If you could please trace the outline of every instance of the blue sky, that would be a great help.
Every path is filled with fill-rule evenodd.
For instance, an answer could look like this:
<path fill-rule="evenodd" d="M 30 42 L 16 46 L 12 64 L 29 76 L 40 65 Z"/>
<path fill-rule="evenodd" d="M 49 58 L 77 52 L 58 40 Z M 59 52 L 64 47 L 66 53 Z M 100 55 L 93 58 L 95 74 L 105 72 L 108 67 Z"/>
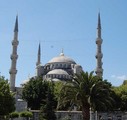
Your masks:
<path fill-rule="evenodd" d="M 13 32 L 15 21 L 16 16 L 18 13 L 19 21 L 19 40 L 18 53 L 19 57 L 17 63 L 17 68 L 18 72 L 16 78 L 16 86 L 19 86 L 22 82 L 35 74 L 35 70 L 37 58 L 38 44 L 41 43 L 41 49 L 42 57 L 41 55 L 42 64 L 45 64 L 54 57 L 59 55 L 63 47 L 64 51 L 64 54 L 72 58 L 79 64 L 83 67 L 84 70 L 89 72 L 96 69 L 96 61 L 95 57 L 96 51 L 96 46 L 95 42 L 96 38 L 97 18 L 99 10 L 101 14 L 102 34 L 103 42 L 102 46 L 103 58 L 104 79 L 106 79 L 114 85 L 116 86 L 121 85 L 124 79 L 127 79 L 127 30 L 127 0 L 116 1 L 118 0 L 35 0 L 12 0 L 9 4 L 7 0 L 1 0 L 0 9 L 0 42 L 1 40 L 0 49 L 0 71 L 3 76 L 8 79 L 10 78 L 9 71 L 11 64 L 10 55 L 12 52 L 12 47 L 11 43 L 13 39 Z"/>

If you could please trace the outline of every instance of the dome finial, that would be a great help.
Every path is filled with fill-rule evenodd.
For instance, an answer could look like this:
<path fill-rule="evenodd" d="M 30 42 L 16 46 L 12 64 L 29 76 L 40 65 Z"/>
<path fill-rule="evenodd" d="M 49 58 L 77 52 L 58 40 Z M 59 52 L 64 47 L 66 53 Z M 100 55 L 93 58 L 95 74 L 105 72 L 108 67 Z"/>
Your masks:
<path fill-rule="evenodd" d="M 64 56 L 63 47 L 60 54 L 60 56 Z"/>

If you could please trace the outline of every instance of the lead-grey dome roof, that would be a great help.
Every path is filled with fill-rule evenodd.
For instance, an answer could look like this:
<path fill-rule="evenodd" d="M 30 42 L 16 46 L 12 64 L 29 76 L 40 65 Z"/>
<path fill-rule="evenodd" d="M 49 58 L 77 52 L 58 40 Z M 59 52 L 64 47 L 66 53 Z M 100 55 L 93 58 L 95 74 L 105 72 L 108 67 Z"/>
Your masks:
<path fill-rule="evenodd" d="M 51 74 L 64 75 L 69 75 L 65 70 L 59 69 L 55 69 L 50 71 L 46 74 L 48 75 Z"/>
<path fill-rule="evenodd" d="M 58 56 L 53 58 L 47 63 L 61 62 L 67 63 L 65 62 L 70 63 L 76 64 L 75 63 L 75 61 L 69 57 L 65 56 L 63 52 Z"/>

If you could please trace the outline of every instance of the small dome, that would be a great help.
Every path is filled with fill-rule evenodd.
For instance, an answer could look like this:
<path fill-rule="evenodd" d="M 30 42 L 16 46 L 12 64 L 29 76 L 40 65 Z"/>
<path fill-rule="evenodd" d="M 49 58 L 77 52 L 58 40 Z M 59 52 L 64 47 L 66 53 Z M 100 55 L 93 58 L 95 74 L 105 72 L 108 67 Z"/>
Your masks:
<path fill-rule="evenodd" d="M 51 59 L 48 63 L 61 62 L 67 63 L 65 62 L 70 63 L 76 64 L 74 60 L 64 55 L 63 51 L 61 54 L 60 52 L 60 55 Z"/>
<path fill-rule="evenodd" d="M 61 69 L 55 69 L 53 70 L 48 72 L 47 75 L 51 74 L 64 75 L 69 75 L 67 72 Z"/>

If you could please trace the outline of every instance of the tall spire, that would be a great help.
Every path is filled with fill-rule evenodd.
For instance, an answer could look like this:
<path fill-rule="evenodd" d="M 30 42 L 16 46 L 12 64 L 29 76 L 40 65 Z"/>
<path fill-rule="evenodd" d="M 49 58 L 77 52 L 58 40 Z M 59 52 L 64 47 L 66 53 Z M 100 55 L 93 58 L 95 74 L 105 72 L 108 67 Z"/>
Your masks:
<path fill-rule="evenodd" d="M 100 13 L 98 13 L 98 23 L 97 30 L 97 34 L 98 38 L 101 38 L 101 24 Z"/>
<path fill-rule="evenodd" d="M 99 76 L 101 79 L 103 76 L 103 71 L 102 66 L 103 62 L 102 64 L 102 59 L 103 55 L 101 49 L 101 45 L 103 41 L 101 37 L 101 24 L 100 13 L 98 13 L 98 20 L 97 33 L 97 37 L 96 41 L 97 47 L 97 52 L 96 56 L 95 56 L 97 60 L 97 64 L 95 72 L 96 72 L 97 76 Z"/>
<path fill-rule="evenodd" d="M 38 77 L 42 75 L 42 73 L 43 69 L 41 68 L 43 68 L 41 64 L 41 46 L 39 42 L 38 52 L 36 66 L 36 76 Z"/>
<path fill-rule="evenodd" d="M 18 16 L 16 16 L 15 26 L 14 31 L 14 37 L 12 43 L 12 53 L 10 59 L 11 57 L 11 66 L 9 74 L 10 72 L 10 87 L 11 91 L 15 91 L 15 82 L 17 70 L 16 69 L 16 65 L 18 57 L 17 52 L 17 47 L 19 43 L 18 38 Z"/>
<path fill-rule="evenodd" d="M 41 64 L 41 47 L 39 42 L 38 53 L 36 65 L 37 66 Z"/>
<path fill-rule="evenodd" d="M 16 17 L 15 25 L 14 32 L 18 32 L 18 14 Z"/>

